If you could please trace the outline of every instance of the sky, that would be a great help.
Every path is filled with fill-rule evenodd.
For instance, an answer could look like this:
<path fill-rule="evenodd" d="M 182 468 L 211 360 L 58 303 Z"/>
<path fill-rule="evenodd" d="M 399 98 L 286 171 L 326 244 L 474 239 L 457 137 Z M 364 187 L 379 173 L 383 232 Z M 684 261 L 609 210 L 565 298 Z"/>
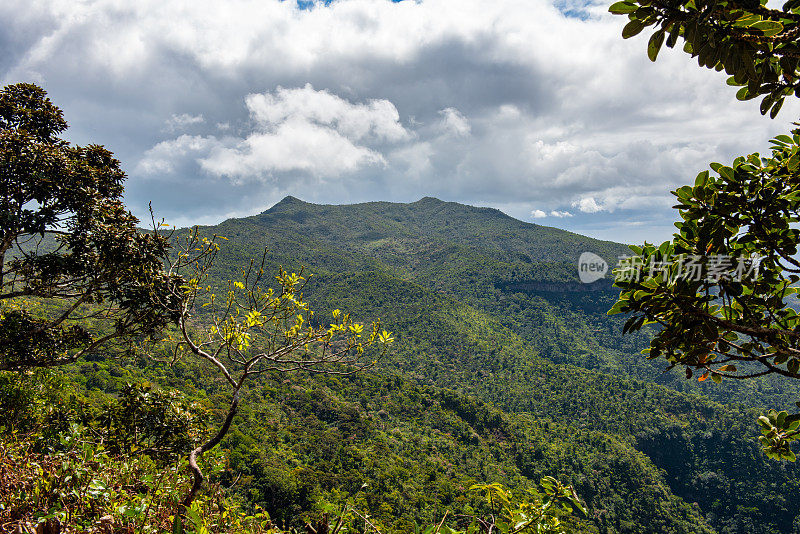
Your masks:
<path fill-rule="evenodd" d="M 340 204 L 380 200 L 409 203 L 426 196 L 474 205 L 495 207 L 519 219 L 623 243 L 659 242 L 670 237 L 677 217 L 669 191 L 689 182 L 712 161 L 730 162 L 735 156 L 766 151 L 768 138 L 787 131 L 800 112 L 798 103 L 788 101 L 775 121 L 760 116 L 757 101 L 737 102 L 724 74 L 706 70 L 681 51 L 664 49 L 655 64 L 646 59 L 647 34 L 624 41 L 619 35 L 626 18 L 607 14 L 607 5 L 570 0 L 335 0 L 331 1 L 219 0 L 3 0 L 0 4 L 0 83 L 33 82 L 44 87 L 70 123 L 66 138 L 78 144 L 101 143 L 116 154 L 128 175 L 125 202 L 136 215 L 146 219 L 150 202 L 157 215 L 176 225 L 208 224 L 262 212 L 288 194 L 313 203 Z"/>

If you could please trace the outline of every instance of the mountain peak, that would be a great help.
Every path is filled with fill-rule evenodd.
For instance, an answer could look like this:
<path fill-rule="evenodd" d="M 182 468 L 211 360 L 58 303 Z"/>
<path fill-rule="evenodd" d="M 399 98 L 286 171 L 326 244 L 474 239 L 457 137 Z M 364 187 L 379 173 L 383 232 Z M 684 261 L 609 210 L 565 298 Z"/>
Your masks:
<path fill-rule="evenodd" d="M 266 213 L 278 209 L 298 206 L 308 204 L 308 203 L 290 195 L 285 197 L 281 200 L 262 213 Z"/>
<path fill-rule="evenodd" d="M 276 206 L 280 204 L 281 205 L 296 204 L 303 204 L 307 203 L 293 196 L 289 195 L 288 195 L 277 203 L 275 204 Z"/>
<path fill-rule="evenodd" d="M 445 202 L 437 198 L 429 196 L 426 196 L 417 201 L 412 203 L 413 204 L 444 204 Z"/>

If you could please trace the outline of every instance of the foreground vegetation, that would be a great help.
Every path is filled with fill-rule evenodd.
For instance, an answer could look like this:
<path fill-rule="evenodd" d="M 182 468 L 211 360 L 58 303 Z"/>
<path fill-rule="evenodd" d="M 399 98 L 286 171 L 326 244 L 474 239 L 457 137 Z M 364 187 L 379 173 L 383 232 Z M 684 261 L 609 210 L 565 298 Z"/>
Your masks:
<path fill-rule="evenodd" d="M 430 503 L 419 501 L 412 504 L 422 509 L 402 512 L 403 499 L 397 492 L 412 481 L 395 455 L 374 459 L 374 467 L 359 469 L 357 463 L 368 461 L 365 438 L 372 449 L 391 448 L 368 424 L 361 423 L 359 444 L 332 456 L 327 466 L 298 463 L 298 454 L 313 455 L 311 448 L 331 448 L 348 439 L 338 435 L 336 443 L 319 428 L 308 427 L 308 416 L 302 425 L 287 425 L 283 432 L 314 434 L 298 444 L 259 450 L 260 458 L 253 457 L 252 442 L 236 431 L 233 449 L 205 456 L 203 466 L 211 482 L 185 512 L 180 504 L 189 482 L 184 451 L 207 434 L 208 403 L 201 400 L 189 402 L 181 394 L 120 382 L 116 398 L 75 386 L 81 379 L 42 370 L 31 377 L 10 377 L 1 385 L 3 408 L 14 408 L 0 448 L 0 470 L 4 475 L 0 491 L 0 522 L 11 529 L 78 532 L 160 532 L 182 528 L 189 532 L 294 532 L 294 528 L 341 532 L 387 532 L 392 531 L 485 532 L 492 526 L 498 532 L 561 532 L 564 527 L 587 529 L 569 514 L 573 507 L 583 508 L 572 489 L 547 476 L 517 495 L 500 484 L 480 484 L 463 475 L 448 489 L 453 502 L 443 510 L 426 508 Z M 256 485 L 273 514 L 230 490 L 243 475 L 241 461 L 245 453 L 263 475 Z M 437 488 L 447 480 L 437 480 L 440 455 L 428 453 L 421 484 Z M 345 489 L 364 483 L 381 483 L 392 494 L 378 501 L 356 490 L 350 496 Z M 428 435 L 424 437 L 435 451 L 435 443 L 452 450 L 451 441 Z M 431 528 L 420 528 L 415 519 L 439 514 Z M 412 432 L 392 432 L 395 441 L 406 436 L 423 437 Z M 454 416 L 441 413 L 437 417 L 454 424 Z M 313 483 L 314 477 L 326 477 L 328 481 Z M 388 468 L 396 471 L 393 478 L 386 478 Z M 382 512 L 376 516 L 369 511 L 374 506 Z M 386 506 L 398 507 L 387 516 Z M 486 451 L 479 450 L 476 455 L 485 457 Z"/>

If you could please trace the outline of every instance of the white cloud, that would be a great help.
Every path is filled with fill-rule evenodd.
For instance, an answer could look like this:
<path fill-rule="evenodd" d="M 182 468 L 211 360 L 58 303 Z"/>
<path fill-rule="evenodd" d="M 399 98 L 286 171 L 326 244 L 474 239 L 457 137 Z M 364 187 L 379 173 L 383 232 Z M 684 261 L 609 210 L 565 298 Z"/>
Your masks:
<path fill-rule="evenodd" d="M 186 113 L 181 114 L 174 114 L 165 122 L 166 130 L 170 132 L 180 131 L 192 125 L 201 124 L 205 122 L 203 114 L 193 115 Z"/>
<path fill-rule="evenodd" d="M 443 132 L 452 134 L 458 136 L 465 137 L 471 134 L 471 127 L 468 120 L 456 108 L 447 108 L 438 112 L 442 117 L 440 125 Z"/>
<path fill-rule="evenodd" d="M 399 114 L 393 103 L 387 100 L 372 100 L 364 104 L 354 104 L 325 90 L 315 91 L 310 83 L 301 88 L 284 88 L 279 86 L 273 93 L 251 94 L 246 97 L 246 104 L 252 118 L 261 126 L 268 129 L 290 122 L 302 122 L 324 126 L 334 129 L 343 136 L 355 141 L 370 137 L 380 140 L 397 141 L 409 138 L 409 134 L 399 122 Z"/>
<path fill-rule="evenodd" d="M 327 128 L 302 120 L 294 119 L 284 121 L 269 132 L 254 132 L 230 147 L 217 145 L 205 156 L 198 159 L 202 169 L 216 175 L 232 177 L 241 180 L 265 177 L 277 172 L 302 171 L 321 176 L 336 176 L 344 172 L 352 172 L 364 165 L 383 163 L 384 159 L 380 154 L 363 146 L 359 146 L 332 128 Z"/>
<path fill-rule="evenodd" d="M 309 83 L 301 88 L 278 88 L 273 92 L 247 95 L 245 101 L 253 127 L 244 138 L 210 136 L 205 138 L 184 136 L 159 143 L 145 153 L 139 167 L 144 173 L 171 172 L 179 166 L 170 159 L 193 158 L 202 170 L 214 175 L 232 178 L 237 183 L 248 180 L 270 178 L 276 173 L 299 171 L 323 178 L 334 177 L 346 172 L 353 172 L 365 166 L 387 163 L 382 154 L 366 145 L 397 142 L 413 137 L 399 122 L 399 113 L 392 103 L 386 100 L 372 100 L 364 104 L 352 103 L 325 90 L 316 91 Z"/>
<path fill-rule="evenodd" d="M 194 154 L 208 151 L 218 143 L 215 139 L 198 136 L 192 136 L 184 134 L 172 140 L 162 141 L 145 152 L 144 158 L 140 161 L 137 167 L 138 171 L 145 174 L 165 174 L 174 172 L 179 162 L 187 157 L 191 157 Z"/>
<path fill-rule="evenodd" d="M 554 210 L 550 212 L 551 216 L 559 218 L 565 218 L 574 216 L 570 212 L 566 211 L 560 211 Z"/>
<path fill-rule="evenodd" d="M 568 218 L 573 216 L 573 214 L 567 211 L 552 210 L 548 213 L 540 209 L 535 209 L 531 211 L 531 217 L 535 219 L 539 219 L 548 217 L 563 218 Z"/>
<path fill-rule="evenodd" d="M 596 213 L 604 209 L 604 208 L 597 204 L 596 200 L 592 197 L 584 197 L 572 203 L 572 206 L 578 208 L 581 212 L 586 213 Z"/>

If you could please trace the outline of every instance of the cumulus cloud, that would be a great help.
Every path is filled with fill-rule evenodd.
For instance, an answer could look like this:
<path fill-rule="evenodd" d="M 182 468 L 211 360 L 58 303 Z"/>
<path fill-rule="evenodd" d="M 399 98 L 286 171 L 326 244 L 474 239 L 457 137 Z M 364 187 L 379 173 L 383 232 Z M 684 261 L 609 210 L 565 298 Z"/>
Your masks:
<path fill-rule="evenodd" d="M 175 139 L 161 142 L 145 152 L 145 156 L 139 163 L 137 170 L 145 174 L 166 174 L 173 173 L 183 160 L 195 154 L 207 151 L 216 145 L 216 140 L 199 136 L 193 136 L 184 134 Z"/>
<path fill-rule="evenodd" d="M 442 117 L 440 124 L 441 127 L 444 132 L 463 137 L 468 136 L 471 132 L 471 128 L 468 120 L 456 108 L 447 108 L 439 112 Z"/>
<path fill-rule="evenodd" d="M 341 135 L 352 140 L 359 140 L 369 137 L 381 140 L 396 141 L 406 139 L 410 136 L 399 122 L 399 114 L 393 103 L 384 99 L 377 99 L 364 103 L 352 103 L 325 90 L 315 91 L 310 83 L 301 88 L 288 88 L 279 87 L 273 93 L 255 94 L 248 95 L 246 99 L 247 107 L 253 120 L 267 129 L 292 121 L 304 122 L 325 126 L 335 130 Z"/>
<path fill-rule="evenodd" d="M 245 137 L 191 137 L 184 135 L 172 140 L 162 141 L 146 152 L 139 166 L 142 172 L 150 174 L 174 171 L 177 167 L 176 160 L 194 159 L 202 170 L 214 175 L 233 178 L 235 182 L 271 177 L 276 173 L 299 171 L 322 177 L 334 177 L 345 172 L 353 172 L 364 166 L 386 163 L 382 154 L 366 146 L 408 140 L 412 135 L 399 123 L 399 113 L 392 103 L 386 100 L 372 100 L 366 103 L 353 103 L 325 90 L 315 90 L 309 83 L 300 88 L 278 88 L 272 92 L 248 95 L 244 101 L 253 125 Z"/>
<path fill-rule="evenodd" d="M 739 103 L 721 74 L 701 69 L 679 50 L 664 50 L 654 65 L 646 59 L 646 37 L 622 40 L 619 34 L 625 18 L 607 15 L 605 5 L 558 0 L 437 0 L 413 1 L 339 0 L 300 11 L 296 2 L 273 0 L 233 0 L 229 2 L 161 0 L 71 2 L 67 0 L 6 0 L 0 3 L 0 77 L 4 84 L 21 80 L 41 83 L 64 110 L 75 142 L 101 142 L 116 152 L 130 173 L 126 201 L 143 214 L 149 200 L 170 220 L 208 222 L 265 208 L 285 194 L 331 203 L 381 199 L 407 201 L 430 195 L 452 200 L 500 207 L 521 218 L 563 215 L 558 224 L 622 239 L 627 219 L 668 228 L 673 217 L 669 190 L 689 181 L 711 161 L 727 161 L 739 154 L 764 149 L 768 138 L 787 129 L 787 123 L 760 118 L 756 102 Z M 788 101 L 781 116 L 796 117 L 800 106 Z"/>
<path fill-rule="evenodd" d="M 563 218 L 572 217 L 572 213 L 571 213 L 567 211 L 562 211 L 554 210 L 550 212 L 551 216 L 559 218 Z"/>
<path fill-rule="evenodd" d="M 530 214 L 533 219 L 539 219 L 548 217 L 563 218 L 568 218 L 573 216 L 573 214 L 567 211 L 552 210 L 548 213 L 540 209 L 534 209 Z"/>
<path fill-rule="evenodd" d="M 586 213 L 596 213 L 604 209 L 600 206 L 593 197 L 584 197 L 572 203 L 572 206 L 578 208 L 581 212 Z"/>
<path fill-rule="evenodd" d="M 384 162 L 382 156 L 366 147 L 358 145 L 336 130 L 301 120 L 287 120 L 269 131 L 256 131 L 229 147 L 220 142 L 205 156 L 198 159 L 201 168 L 213 174 L 244 179 L 259 178 L 277 172 L 303 171 L 317 175 L 337 176 L 343 172 L 354 171 L 362 166 Z"/>
<path fill-rule="evenodd" d="M 538 219 L 547 217 L 547 213 L 545 211 L 538 209 L 534 209 L 536 210 L 531 211 L 531 217 L 535 219 Z"/>

